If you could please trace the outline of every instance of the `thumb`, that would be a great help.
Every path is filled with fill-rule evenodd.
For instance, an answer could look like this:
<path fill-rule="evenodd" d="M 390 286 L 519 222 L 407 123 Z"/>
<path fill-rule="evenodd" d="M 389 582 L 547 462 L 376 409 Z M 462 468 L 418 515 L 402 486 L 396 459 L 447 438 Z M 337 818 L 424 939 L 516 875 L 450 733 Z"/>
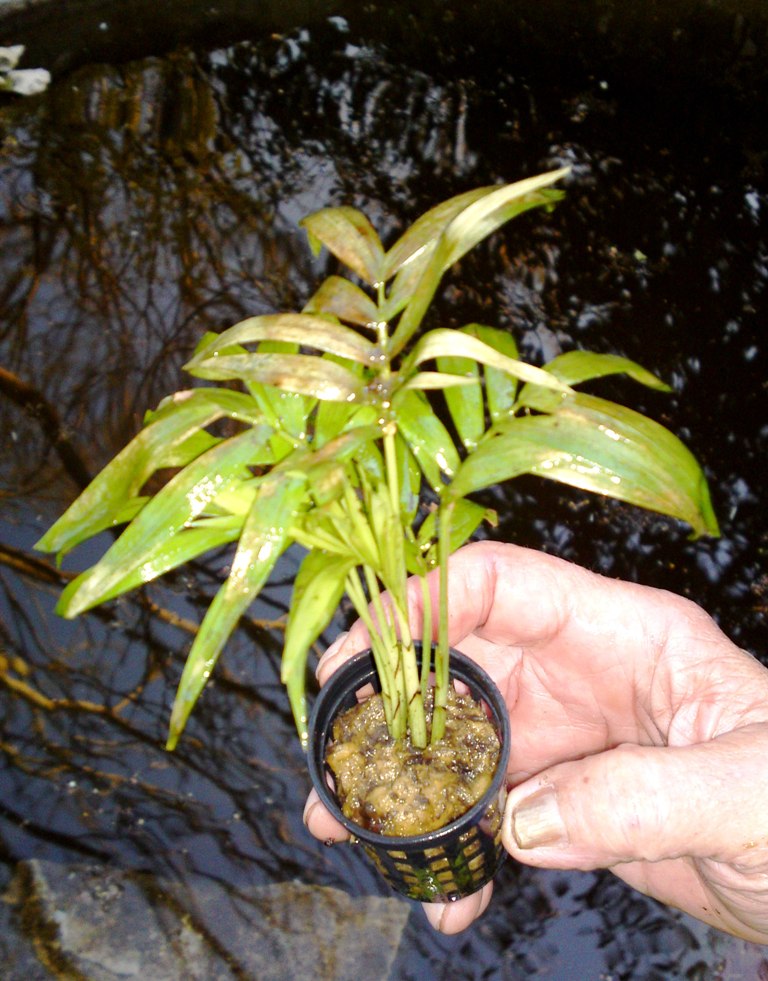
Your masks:
<path fill-rule="evenodd" d="M 640 860 L 652 862 L 688 856 L 734 862 L 748 850 L 765 862 L 768 843 L 761 816 L 768 812 L 768 789 L 757 775 L 762 773 L 768 746 L 768 725 L 756 725 L 732 732 L 708 742 L 685 747 L 647 747 L 623 745 L 583 759 L 555 765 L 511 790 L 507 800 L 502 834 L 505 847 L 518 860 L 535 866 L 586 870 Z"/>

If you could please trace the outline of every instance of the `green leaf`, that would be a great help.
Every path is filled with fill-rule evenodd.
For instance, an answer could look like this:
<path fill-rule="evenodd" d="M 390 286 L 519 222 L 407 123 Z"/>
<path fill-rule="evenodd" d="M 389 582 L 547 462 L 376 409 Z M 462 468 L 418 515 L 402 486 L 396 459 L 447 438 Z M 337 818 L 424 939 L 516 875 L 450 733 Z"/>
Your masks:
<path fill-rule="evenodd" d="M 382 321 L 391 322 L 413 300 L 425 271 L 429 264 L 436 245 L 431 245 L 412 262 L 401 268 L 396 276 L 391 288 L 381 306 L 380 314 Z M 424 312 L 428 306 L 429 300 L 424 308 Z"/>
<path fill-rule="evenodd" d="M 369 296 L 359 287 L 343 277 L 329 276 L 304 307 L 304 313 L 331 315 L 341 320 L 374 330 L 376 322 L 380 319 L 377 306 Z"/>
<path fill-rule="evenodd" d="M 506 372 L 490 365 L 486 364 L 484 368 L 485 391 L 489 415 L 493 423 L 510 415 L 515 405 L 518 384 L 517 379 Z M 465 332 L 477 338 L 504 356 L 514 360 L 519 359 L 517 346 L 511 334 L 505 330 L 479 324 L 470 324 L 461 329 Z"/>
<path fill-rule="evenodd" d="M 293 533 L 295 540 L 307 549 L 318 548 L 329 553 L 350 559 L 356 565 L 370 565 L 378 568 L 380 563 L 379 548 L 368 527 L 360 531 L 360 522 L 368 525 L 357 498 L 351 508 L 346 500 L 339 499 L 311 509 L 294 528 Z"/>
<path fill-rule="evenodd" d="M 186 365 L 185 369 L 194 374 L 199 373 L 195 370 L 204 365 L 212 367 L 210 362 L 232 346 L 267 341 L 310 347 L 364 364 L 370 364 L 377 351 L 376 346 L 352 328 L 307 313 L 283 313 L 249 318 L 223 331 L 216 342 L 208 345 Z M 261 351 L 267 350 L 260 346 Z"/>
<path fill-rule="evenodd" d="M 315 431 L 315 438 L 311 441 L 312 465 L 314 471 L 321 460 L 327 461 L 329 466 L 334 466 L 341 462 L 354 458 L 364 469 L 376 475 L 380 474 L 383 470 L 378 444 L 381 434 L 380 412 L 372 405 L 356 407 L 345 419 L 338 435 L 333 435 L 330 429 L 323 432 Z M 337 405 L 334 403 L 321 403 L 320 410 L 326 405 Z M 320 422 L 320 411 L 316 419 Z M 316 479 L 313 475 L 313 488 Z"/>
<path fill-rule="evenodd" d="M 321 550 L 313 550 L 306 555 L 296 575 L 286 628 L 281 667 L 281 680 L 286 686 L 295 721 L 303 747 L 307 745 L 307 712 L 305 690 L 306 664 L 310 648 L 331 621 L 343 595 L 346 576 L 354 566 L 354 559 L 347 556 L 333 555 Z"/>
<path fill-rule="evenodd" d="M 552 203 L 560 198 L 562 194 L 545 188 L 569 173 L 569 168 L 564 168 L 503 186 L 473 202 L 457 214 L 447 226 L 435 245 L 403 312 L 390 344 L 390 356 L 399 353 L 417 330 L 434 295 L 444 272 L 482 240 L 512 218 L 531 208 Z"/>
<path fill-rule="evenodd" d="M 441 235 L 449 223 L 459 212 L 474 201 L 496 190 L 498 186 L 490 186 L 465 193 L 447 201 L 428 212 L 415 222 L 387 254 L 385 268 L 385 281 L 396 273 L 394 281 L 382 307 L 381 318 L 388 321 L 398 315 L 413 297 L 419 287 L 420 282 L 431 262 Z"/>
<path fill-rule="evenodd" d="M 211 524 L 214 516 L 226 521 L 232 516 L 244 518 L 251 508 L 261 478 L 252 476 L 250 471 L 246 469 L 247 476 L 242 479 L 231 481 L 223 488 L 217 494 L 209 509 L 210 513 L 202 517 L 206 524 Z"/>
<path fill-rule="evenodd" d="M 314 418 L 314 435 L 313 442 L 315 447 L 319 448 L 332 439 L 339 435 L 346 426 L 354 424 L 355 416 L 359 420 L 359 412 L 373 408 L 369 406 L 361 406 L 355 401 L 334 401 L 324 400 L 319 403 Z M 363 367 L 358 364 L 351 364 L 348 369 L 363 382 Z M 334 360 L 333 356 L 327 355 L 328 360 Z"/>
<path fill-rule="evenodd" d="M 342 207 L 321 209 L 300 222 L 315 242 L 320 242 L 333 254 L 369 285 L 374 286 L 380 282 L 383 274 L 384 260 L 384 252 L 378 235 L 365 215 L 356 208 Z"/>
<path fill-rule="evenodd" d="M 449 247 L 446 259 L 446 268 L 453 264 L 485 238 L 511 219 L 532 208 L 552 204 L 562 198 L 562 192 L 542 191 L 568 174 L 571 168 L 565 167 L 528 178 L 500 187 L 490 194 L 473 203 L 458 214 L 446 229 L 444 236 Z"/>
<path fill-rule="evenodd" d="M 397 465 L 398 483 L 400 490 L 400 505 L 403 516 L 408 525 L 412 524 L 418 510 L 422 480 L 422 473 L 415 458 L 402 434 L 398 432 L 396 436 L 395 447 Z"/>
<path fill-rule="evenodd" d="M 349 482 L 349 477 L 340 480 L 338 471 L 353 459 L 371 470 L 377 477 L 383 469 L 377 460 L 371 461 L 371 453 L 377 454 L 376 441 L 381 435 L 380 425 L 365 425 L 361 424 L 344 432 L 319 448 L 306 444 L 298 448 L 273 468 L 273 472 L 304 475 L 308 481 L 308 491 L 321 504 L 338 497 L 338 488 Z"/>
<path fill-rule="evenodd" d="M 158 542 L 167 541 L 202 512 L 231 479 L 238 478 L 243 466 L 262 462 L 269 431 L 267 427 L 255 427 L 216 446 L 202 455 L 173 477 L 148 503 L 97 563 L 73 580 L 62 593 L 57 609 L 63 616 L 70 618 L 102 602 L 125 577 L 141 570 L 146 562 L 150 562 Z"/>
<path fill-rule="evenodd" d="M 133 569 L 128 575 L 118 581 L 108 590 L 100 594 L 98 602 L 103 603 L 154 580 L 164 574 L 206 553 L 237 540 L 243 525 L 243 518 L 236 516 L 229 516 L 226 520 L 215 519 L 206 525 L 183 529 L 165 541 L 159 541 L 149 549 L 141 566 Z"/>
<path fill-rule="evenodd" d="M 296 392 L 283 390 L 274 386 L 249 379 L 242 382 L 264 414 L 264 419 L 274 430 L 270 443 L 276 460 L 280 460 L 291 451 L 297 442 L 305 438 L 308 428 L 308 418 L 317 401 L 314 397 Z M 274 341 L 263 341 L 258 344 L 258 353 L 262 355 L 292 355 L 297 354 L 300 346 L 296 343 Z M 246 351 L 241 345 L 234 345 L 219 354 L 230 356 L 248 355 Z"/>
<path fill-rule="evenodd" d="M 344 463 L 336 463 L 331 461 L 323 468 L 314 468 L 310 471 L 311 477 L 310 491 L 315 504 L 322 507 L 331 502 L 338 500 L 342 497 L 345 485 L 349 480 Z"/>
<path fill-rule="evenodd" d="M 224 646 L 241 618 L 267 581 L 277 560 L 290 541 L 288 532 L 295 512 L 301 507 L 306 495 L 306 483 L 304 478 L 270 474 L 261 485 L 251 510 L 246 519 L 228 577 L 209 606 L 186 661 L 172 710 L 167 747 L 170 751 L 175 747 L 193 708 L 214 668 Z"/>
<path fill-rule="evenodd" d="M 92 482 L 36 544 L 35 548 L 42 551 L 54 551 L 64 555 L 82 541 L 121 521 L 124 510 L 154 472 L 165 467 L 177 466 L 187 461 L 187 454 L 198 448 L 204 449 L 208 441 L 196 440 L 199 430 L 224 416 L 250 422 L 256 421 L 260 416 L 252 399 L 243 393 L 214 388 L 177 393 L 161 402 L 150 423 L 96 476 Z"/>
<path fill-rule="evenodd" d="M 223 356 L 197 365 L 192 372 L 198 377 L 216 380 L 244 380 L 273 386 L 289 393 L 311 396 L 320 400 L 343 401 L 353 401 L 363 396 L 365 387 L 364 382 L 348 369 L 327 359 L 301 354 L 254 354 Z"/>
<path fill-rule="evenodd" d="M 116 507 L 110 515 L 102 515 L 101 520 L 94 520 L 83 532 L 79 540 L 73 539 L 69 545 L 68 551 L 84 540 L 96 537 L 101 532 L 115 529 L 133 520 L 152 497 L 146 496 L 131 497 L 124 505 Z"/>
<path fill-rule="evenodd" d="M 463 358 L 452 355 L 437 356 L 436 361 L 439 372 L 445 372 L 464 377 L 475 384 L 446 388 L 444 395 L 449 413 L 459 436 L 464 446 L 471 449 L 475 446 L 485 431 L 485 414 L 482 389 L 480 383 L 480 369 L 477 361 L 471 358 Z"/>
<path fill-rule="evenodd" d="M 381 434 L 381 427 L 377 424 L 356 426 L 344 432 L 318 449 L 303 447 L 279 465 L 284 470 L 300 468 L 305 474 L 328 465 L 335 465 L 353 458 L 357 459 L 361 451 L 378 439 Z"/>
<path fill-rule="evenodd" d="M 384 478 L 373 482 L 363 475 L 364 512 L 380 550 L 380 564 L 376 571 L 386 588 L 395 594 L 404 583 L 405 570 L 402 564 L 402 554 L 400 550 L 400 543 L 403 537 L 403 531 L 398 499 L 397 506 L 393 507 L 389 488 Z M 390 543 L 388 548 L 385 543 Z"/>
<path fill-rule="evenodd" d="M 557 391 L 563 396 L 569 392 L 568 387 L 543 369 L 522 361 L 508 357 L 476 337 L 464 332 L 445 328 L 438 328 L 429 332 L 419 339 L 404 362 L 398 375 L 398 381 L 407 379 L 414 371 L 417 366 L 428 360 L 456 356 L 472 360 L 505 372 L 515 378 Z"/>
<path fill-rule="evenodd" d="M 297 439 L 303 438 L 307 428 L 307 418 L 317 400 L 295 393 L 284 393 L 269 386 L 240 378 L 253 402 L 263 416 L 263 421 L 272 426 L 275 431 L 270 442 L 275 458 L 279 459 L 291 450 Z M 209 360 L 215 367 L 216 359 L 224 355 L 229 356 L 247 355 L 247 349 L 241 344 L 234 343 L 222 345 L 220 341 L 222 335 L 208 332 L 205 336 L 205 342 L 198 344 L 193 359 L 184 367 L 195 375 L 195 366 Z M 296 354 L 299 350 L 299 344 L 294 342 L 264 340 L 257 343 L 257 350 L 263 354 Z"/>
<path fill-rule="evenodd" d="M 371 432 L 376 431 L 377 435 L 361 441 L 352 455 L 355 462 L 361 470 L 376 480 L 384 474 L 384 466 L 382 454 L 380 448 L 381 426 L 381 419 L 379 413 L 375 411 L 368 416 L 364 410 L 375 408 L 371 406 L 361 408 L 359 425 L 364 428 L 364 420 L 369 417 L 372 424 L 368 427 Z M 358 420 L 354 417 L 346 428 L 347 433 L 353 433 L 358 425 Z"/>
<path fill-rule="evenodd" d="M 399 391 L 394 402 L 398 429 L 409 447 L 430 485 L 439 492 L 445 484 L 444 478 L 450 478 L 455 475 L 459 464 L 459 456 L 448 431 L 436 415 L 432 407 L 422 393 L 417 391 Z"/>
<path fill-rule="evenodd" d="M 678 438 L 658 423 L 632 410 L 608 401 L 575 393 L 551 415 L 530 416 L 511 419 L 464 461 L 449 491 L 450 495 L 461 496 L 525 473 L 534 474 L 621 500 L 686 521 L 696 534 L 719 534 L 705 478 L 696 460 Z"/>
<path fill-rule="evenodd" d="M 586 381 L 618 373 L 627 374 L 634 380 L 653 389 L 668 392 L 672 389 L 659 378 L 634 361 L 621 356 L 610 354 L 600 354 L 579 350 L 575 350 L 559 355 L 543 367 L 566 385 L 574 386 Z"/>
<path fill-rule="evenodd" d="M 456 500 L 450 529 L 449 548 L 451 553 L 466 543 L 484 520 L 494 526 L 498 523 L 498 515 L 493 509 L 488 509 L 466 498 L 460 498 Z M 417 540 L 421 549 L 425 550 L 437 540 L 439 515 L 437 511 L 432 511 L 426 517 L 419 530 Z M 434 566 L 437 561 L 434 546 L 429 551 L 428 562 L 430 566 Z"/>
<path fill-rule="evenodd" d="M 221 441 L 220 437 L 215 437 L 204 429 L 200 429 L 190 435 L 175 446 L 166 447 L 163 455 L 161 467 L 156 469 L 167 468 L 174 469 L 183 467 Z M 251 400 L 252 408 L 256 414 L 257 406 Z"/>
<path fill-rule="evenodd" d="M 223 417 L 230 418 L 248 425 L 253 425 L 263 421 L 262 415 L 253 401 L 247 394 L 226 388 L 206 387 L 179 391 L 162 399 L 157 408 L 146 413 L 148 424 L 158 423 L 171 418 L 185 417 L 189 412 L 195 412 L 206 408 L 215 413 L 214 420 Z"/>
<path fill-rule="evenodd" d="M 402 385 L 402 389 L 415 389 L 424 391 L 463 388 L 474 386 L 479 389 L 479 377 L 474 379 L 466 375 L 462 375 L 440 371 L 436 372 L 428 371 L 414 373 L 406 383 Z"/>
<path fill-rule="evenodd" d="M 320 505 L 310 508 L 292 528 L 291 533 L 293 538 L 298 544 L 307 549 L 316 549 L 351 559 L 357 564 L 360 556 L 353 545 L 351 524 L 341 508 L 338 499 L 332 499 Z"/>
<path fill-rule="evenodd" d="M 455 216 L 475 201 L 497 190 L 498 184 L 474 189 L 446 200 L 428 211 L 416 220 L 387 252 L 384 270 L 384 281 L 388 280 L 404 266 L 413 264 L 415 260 L 425 258 L 425 252 L 431 251 L 442 233 Z"/>

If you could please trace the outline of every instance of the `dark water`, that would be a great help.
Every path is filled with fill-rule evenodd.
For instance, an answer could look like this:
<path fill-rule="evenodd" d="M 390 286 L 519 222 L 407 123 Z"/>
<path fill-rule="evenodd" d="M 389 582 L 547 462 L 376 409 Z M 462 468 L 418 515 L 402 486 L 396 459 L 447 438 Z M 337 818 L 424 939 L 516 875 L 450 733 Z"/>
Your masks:
<path fill-rule="evenodd" d="M 313 260 L 295 224 L 305 212 L 330 203 L 355 203 L 390 237 L 433 203 L 480 183 L 509 180 L 568 162 L 574 167 L 566 199 L 552 216 L 527 215 L 470 258 L 447 283 L 438 314 L 444 323 L 485 322 L 509 325 L 526 356 L 539 361 L 576 346 L 635 357 L 674 386 L 671 398 L 615 381 L 599 390 L 650 413 L 681 435 L 706 466 L 723 532 L 722 539 L 688 542 L 685 529 L 665 519 L 527 479 L 491 497 L 504 518 L 494 534 L 571 558 L 605 573 L 674 589 L 702 603 L 737 642 L 763 657 L 768 547 L 764 481 L 768 418 L 765 324 L 768 251 L 765 91 L 751 82 L 766 24 L 733 17 L 719 33 L 695 22 L 643 71 L 630 51 L 596 47 L 592 60 L 555 31 L 552 50 L 501 42 L 487 52 L 452 33 L 421 47 L 403 30 L 399 47 L 339 16 L 280 32 L 252 32 L 212 50 L 199 41 L 139 59 L 69 66 L 43 98 L 0 104 L 0 430 L 3 436 L 0 488 L 0 856 L 7 873 L 20 858 L 82 859 L 184 878 L 201 873 L 224 885 L 234 898 L 249 885 L 296 879 L 365 894 L 382 889 L 366 863 L 348 849 L 325 849 L 307 836 L 299 819 L 308 780 L 279 682 L 281 623 L 294 554 L 234 637 L 177 753 L 162 752 L 167 714 L 191 635 L 229 557 L 222 553 L 157 587 L 66 624 L 51 613 L 63 581 L 98 553 L 87 547 L 58 571 L 30 546 L 84 484 L 136 431 L 144 410 L 186 382 L 180 370 L 199 334 L 249 315 L 300 306 L 326 271 L 325 259 Z M 751 977 L 722 971 L 736 947 L 713 947 L 706 931 L 626 889 L 610 876 L 545 873 L 507 864 L 492 908 L 473 932 L 450 941 L 427 933 L 415 909 L 392 977 L 455 979 L 581 978 L 632 979 Z"/>

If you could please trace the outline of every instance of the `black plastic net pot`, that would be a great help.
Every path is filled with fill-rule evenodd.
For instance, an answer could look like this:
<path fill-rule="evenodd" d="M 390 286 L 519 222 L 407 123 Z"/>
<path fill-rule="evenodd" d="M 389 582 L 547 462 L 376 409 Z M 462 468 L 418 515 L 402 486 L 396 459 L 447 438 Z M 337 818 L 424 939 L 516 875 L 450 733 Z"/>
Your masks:
<path fill-rule="evenodd" d="M 373 656 L 370 650 L 354 656 L 337 670 L 318 696 L 310 719 L 308 765 L 313 784 L 325 806 L 350 833 L 354 842 L 359 842 L 392 888 L 412 899 L 426 902 L 451 901 L 476 892 L 495 875 L 506 854 L 501 842 L 501 827 L 506 791 L 506 773 L 510 741 L 509 717 L 502 696 L 491 679 L 474 661 L 457 651 L 451 650 L 451 677 L 464 683 L 475 698 L 485 705 L 499 736 L 500 750 L 497 768 L 489 788 L 480 800 L 461 816 L 443 827 L 420 835 L 397 837 L 383 835 L 359 826 L 344 815 L 332 788 L 333 779 L 325 759 L 335 717 L 358 702 L 357 692 L 369 685 L 379 690 Z"/>

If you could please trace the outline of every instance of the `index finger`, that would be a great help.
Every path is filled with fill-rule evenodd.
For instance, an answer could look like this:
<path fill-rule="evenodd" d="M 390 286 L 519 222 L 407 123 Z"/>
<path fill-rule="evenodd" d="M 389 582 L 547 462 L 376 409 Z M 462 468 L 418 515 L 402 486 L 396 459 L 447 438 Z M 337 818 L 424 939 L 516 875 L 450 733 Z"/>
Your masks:
<path fill-rule="evenodd" d="M 632 623 L 621 629 L 625 642 L 635 636 L 639 641 L 639 621 L 625 590 L 644 589 L 625 583 L 614 583 L 561 559 L 528 549 L 503 543 L 481 542 L 463 547 L 450 558 L 448 585 L 449 643 L 476 658 L 497 681 L 509 668 L 509 654 L 524 649 L 540 650 L 565 638 L 577 650 L 589 645 L 592 651 L 606 646 L 597 642 L 599 633 L 617 633 L 621 616 L 628 616 Z M 343 661 L 368 646 L 368 633 L 359 620 L 327 650 L 318 664 L 317 675 L 322 685 Z M 409 619 L 413 636 L 421 637 L 423 625 L 423 594 L 417 579 L 409 580 Z M 435 570 L 427 578 L 432 609 L 433 638 L 437 632 L 439 597 L 439 576 Z"/>

